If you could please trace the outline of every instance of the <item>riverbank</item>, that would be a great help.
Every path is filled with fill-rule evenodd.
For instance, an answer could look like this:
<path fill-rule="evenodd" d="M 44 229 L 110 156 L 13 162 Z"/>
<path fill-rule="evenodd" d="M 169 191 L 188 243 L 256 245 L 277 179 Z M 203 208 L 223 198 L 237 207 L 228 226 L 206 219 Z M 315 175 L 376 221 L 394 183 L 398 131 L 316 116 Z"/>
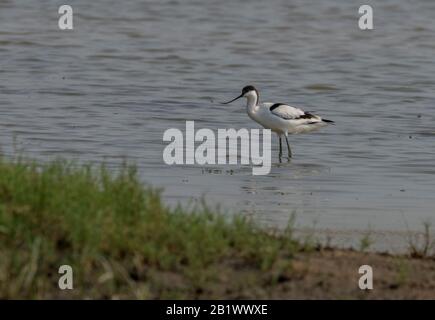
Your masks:
<path fill-rule="evenodd" d="M 238 299 L 343 298 L 347 299 L 374 298 L 435 298 L 435 263 L 429 254 L 390 255 L 360 251 L 329 248 L 312 241 L 301 241 L 296 238 L 291 223 L 284 232 L 260 229 L 254 222 L 241 216 L 225 217 L 204 206 L 186 212 L 183 208 L 170 209 L 161 202 L 159 192 L 139 181 L 135 168 L 126 166 L 115 174 L 102 167 L 80 166 L 60 160 L 44 165 L 23 160 L 8 160 L 1 158 L 0 163 L 0 299 L 7 299 L 127 299 Z M 365 264 L 373 267 L 374 289 L 369 291 L 358 289 L 359 267 Z M 58 286 L 59 275 L 58 270 L 61 265 L 71 265 L 73 272 L 74 290 L 60 290 Z"/>

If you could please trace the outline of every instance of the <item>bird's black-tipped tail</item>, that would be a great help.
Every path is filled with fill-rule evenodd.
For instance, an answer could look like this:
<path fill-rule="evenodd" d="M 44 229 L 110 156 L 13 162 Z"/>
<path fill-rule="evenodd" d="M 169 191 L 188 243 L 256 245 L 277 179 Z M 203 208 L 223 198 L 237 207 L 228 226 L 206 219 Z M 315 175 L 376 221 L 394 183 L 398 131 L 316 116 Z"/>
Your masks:
<path fill-rule="evenodd" d="M 327 123 L 334 124 L 335 124 L 335 122 L 331 120 L 326 119 L 322 119 L 322 121 Z"/>

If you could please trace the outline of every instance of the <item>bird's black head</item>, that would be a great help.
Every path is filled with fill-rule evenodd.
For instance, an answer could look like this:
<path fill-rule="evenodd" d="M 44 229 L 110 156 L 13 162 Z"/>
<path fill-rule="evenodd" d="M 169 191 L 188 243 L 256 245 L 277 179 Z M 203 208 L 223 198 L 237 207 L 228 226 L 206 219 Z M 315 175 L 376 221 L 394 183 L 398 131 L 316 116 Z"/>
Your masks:
<path fill-rule="evenodd" d="M 249 86 L 245 86 L 242 90 L 242 95 L 243 95 L 249 92 L 250 91 L 254 91 L 258 93 L 257 89 L 253 86 L 251 85 L 247 85 Z"/>
<path fill-rule="evenodd" d="M 244 96 L 250 92 L 254 91 L 256 93 L 257 97 L 257 102 L 258 100 L 259 94 L 257 89 L 253 86 L 251 85 L 247 85 L 249 86 L 245 86 L 242 90 L 242 92 L 239 96 L 232 100 L 224 103 L 222 104 L 228 104 L 240 98 L 245 97 L 247 96 Z"/>

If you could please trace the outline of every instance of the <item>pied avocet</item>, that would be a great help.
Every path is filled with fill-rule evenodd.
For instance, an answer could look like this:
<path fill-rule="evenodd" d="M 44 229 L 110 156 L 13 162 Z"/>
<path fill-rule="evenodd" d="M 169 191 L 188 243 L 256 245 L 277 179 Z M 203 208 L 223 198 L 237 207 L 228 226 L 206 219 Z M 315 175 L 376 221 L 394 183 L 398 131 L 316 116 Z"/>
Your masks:
<path fill-rule="evenodd" d="M 267 102 L 260 104 L 259 101 L 259 92 L 254 86 L 250 85 L 243 88 L 241 95 L 230 101 L 222 103 L 224 104 L 228 104 L 240 98 L 245 97 L 247 100 L 247 112 L 250 118 L 266 128 L 271 130 L 277 134 L 279 138 L 279 157 L 281 160 L 282 154 L 282 146 L 281 137 L 284 135 L 287 144 L 288 152 L 288 158 L 291 158 L 292 154 L 288 139 L 288 134 L 308 133 L 319 129 L 329 124 L 333 124 L 334 121 L 323 119 L 319 116 L 295 107 L 290 106 L 282 103 L 273 103 Z"/>

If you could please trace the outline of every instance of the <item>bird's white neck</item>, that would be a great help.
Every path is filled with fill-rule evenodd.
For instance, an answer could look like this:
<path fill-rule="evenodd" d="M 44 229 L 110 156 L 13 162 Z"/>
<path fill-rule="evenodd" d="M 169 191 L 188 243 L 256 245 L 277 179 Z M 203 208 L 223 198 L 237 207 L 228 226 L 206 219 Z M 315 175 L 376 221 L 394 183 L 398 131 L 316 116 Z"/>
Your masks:
<path fill-rule="evenodd" d="M 255 92 L 251 92 L 253 93 L 250 93 L 246 96 L 247 100 L 247 112 L 249 116 L 253 117 L 257 111 L 259 107 L 258 104 L 258 96 Z"/>

